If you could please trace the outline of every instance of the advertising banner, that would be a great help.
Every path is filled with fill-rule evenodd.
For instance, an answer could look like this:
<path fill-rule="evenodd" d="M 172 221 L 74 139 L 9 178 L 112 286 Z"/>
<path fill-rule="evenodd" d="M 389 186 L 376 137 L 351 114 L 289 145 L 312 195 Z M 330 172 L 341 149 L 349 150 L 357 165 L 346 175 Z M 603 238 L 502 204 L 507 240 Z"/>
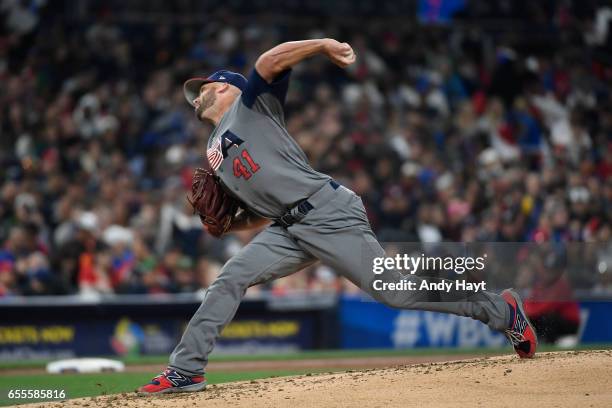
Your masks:
<path fill-rule="evenodd" d="M 33 306 L 3 309 L 8 318 L 0 320 L 0 359 L 5 360 L 68 358 L 78 356 L 128 356 L 169 354 L 178 342 L 191 314 L 184 309 L 195 308 L 199 305 L 165 305 L 163 315 L 151 318 L 158 306 L 154 303 L 142 305 L 106 306 L 77 305 L 61 308 Z M 320 310 L 310 310 L 295 312 L 267 311 L 259 305 L 255 307 L 245 303 L 244 310 L 225 328 L 217 344 L 215 353 L 246 353 L 292 351 L 325 346 L 319 343 L 316 330 L 322 315 Z"/>
<path fill-rule="evenodd" d="M 379 303 L 359 297 L 345 297 L 340 301 L 339 316 L 341 328 L 341 344 L 343 348 L 399 348 L 432 347 L 448 348 L 503 347 L 509 344 L 502 334 L 491 330 L 484 324 L 470 318 L 433 312 L 392 309 Z M 612 324 L 609 317 L 612 313 L 612 302 L 606 301 L 579 301 L 581 321 L 576 338 L 579 343 L 612 343 Z"/>

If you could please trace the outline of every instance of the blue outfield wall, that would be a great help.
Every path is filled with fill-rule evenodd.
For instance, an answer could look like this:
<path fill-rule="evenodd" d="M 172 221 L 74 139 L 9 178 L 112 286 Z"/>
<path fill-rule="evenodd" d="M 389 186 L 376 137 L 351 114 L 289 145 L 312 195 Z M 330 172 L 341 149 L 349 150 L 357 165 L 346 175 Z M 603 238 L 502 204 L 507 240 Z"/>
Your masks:
<path fill-rule="evenodd" d="M 505 337 L 500 333 L 491 330 L 481 322 L 465 317 L 433 312 L 402 310 L 393 309 L 379 303 L 361 298 L 344 297 L 339 302 L 339 319 L 341 327 L 341 348 L 403 348 L 426 347 L 502 347 L 508 345 Z M 580 305 L 581 313 L 581 325 L 579 333 L 580 343 L 612 343 L 612 301 L 581 301 Z"/>
<path fill-rule="evenodd" d="M 179 341 L 189 319 L 200 305 L 201 299 L 192 296 L 185 299 L 170 296 L 157 298 L 129 296 L 113 298 L 108 301 L 92 302 L 58 298 L 46 300 L 34 299 L 18 299 L 13 303 L 0 304 L 0 360 L 47 359 L 105 355 L 112 356 L 148 355 L 169 354 Z M 216 352 L 238 354 L 291 352 L 310 349 L 329 349 L 338 347 L 337 301 L 333 295 L 330 300 L 303 299 L 297 304 L 279 304 L 273 299 L 256 299 L 243 301 L 235 318 L 224 330 L 215 348 Z"/>
<path fill-rule="evenodd" d="M 396 310 L 360 297 L 317 297 L 292 295 L 282 298 L 251 299 L 242 303 L 234 320 L 223 332 L 215 350 L 219 353 L 284 353 L 310 349 L 357 348 L 401 348 L 442 347 L 446 348 L 507 347 L 507 342 L 503 335 L 472 319 L 448 314 L 418 311 Z M 180 338 L 189 318 L 199 306 L 200 299 L 171 297 L 154 299 L 143 297 L 118 297 L 107 301 L 85 302 L 53 299 L 49 302 L 31 299 L 0 304 L 0 360 L 43 359 L 104 355 L 124 356 L 129 355 L 157 355 L 170 353 Z M 612 300 L 584 300 L 580 302 L 582 322 L 579 333 L 581 343 L 612 343 Z"/>
<path fill-rule="evenodd" d="M 581 343 L 608 343 L 612 342 L 612 301 L 580 301 L 581 323 L 579 335 Z"/>

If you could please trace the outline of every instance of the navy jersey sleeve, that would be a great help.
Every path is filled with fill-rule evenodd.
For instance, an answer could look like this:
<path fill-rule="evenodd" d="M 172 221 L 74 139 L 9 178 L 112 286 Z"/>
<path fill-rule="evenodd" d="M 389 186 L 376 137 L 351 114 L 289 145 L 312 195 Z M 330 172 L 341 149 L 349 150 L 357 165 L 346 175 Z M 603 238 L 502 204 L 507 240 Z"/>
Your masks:
<path fill-rule="evenodd" d="M 242 94 L 242 100 L 246 107 L 267 115 L 272 116 L 284 123 L 284 105 L 289 83 L 291 70 L 289 69 L 282 72 L 276 77 L 272 83 L 268 83 L 265 79 L 260 76 L 256 69 L 252 69 L 247 85 Z"/>

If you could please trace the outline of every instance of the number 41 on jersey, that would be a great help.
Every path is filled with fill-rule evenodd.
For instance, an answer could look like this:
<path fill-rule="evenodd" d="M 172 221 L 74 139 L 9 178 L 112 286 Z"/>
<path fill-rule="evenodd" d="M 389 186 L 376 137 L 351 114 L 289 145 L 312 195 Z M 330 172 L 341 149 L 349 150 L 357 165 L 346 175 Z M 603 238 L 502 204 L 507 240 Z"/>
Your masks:
<path fill-rule="evenodd" d="M 239 178 L 243 176 L 245 180 L 251 179 L 253 173 L 256 173 L 260 168 L 259 164 L 254 161 L 250 155 L 247 149 L 243 149 L 239 155 L 233 159 L 233 171 L 235 176 Z M 246 165 L 242 162 L 246 162 Z"/>

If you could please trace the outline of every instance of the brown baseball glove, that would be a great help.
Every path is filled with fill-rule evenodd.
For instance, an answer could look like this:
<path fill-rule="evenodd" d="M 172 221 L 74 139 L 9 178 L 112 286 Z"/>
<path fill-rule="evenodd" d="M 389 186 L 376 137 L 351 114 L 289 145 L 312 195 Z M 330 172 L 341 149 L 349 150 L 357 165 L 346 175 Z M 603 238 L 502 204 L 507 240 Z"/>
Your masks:
<path fill-rule="evenodd" d="M 218 178 L 212 171 L 199 168 L 194 171 L 191 194 L 187 198 L 194 210 L 199 216 L 206 230 L 215 237 L 219 237 L 228 231 L 239 207 L 239 202 L 234 198 L 226 193 L 221 184 Z"/>

